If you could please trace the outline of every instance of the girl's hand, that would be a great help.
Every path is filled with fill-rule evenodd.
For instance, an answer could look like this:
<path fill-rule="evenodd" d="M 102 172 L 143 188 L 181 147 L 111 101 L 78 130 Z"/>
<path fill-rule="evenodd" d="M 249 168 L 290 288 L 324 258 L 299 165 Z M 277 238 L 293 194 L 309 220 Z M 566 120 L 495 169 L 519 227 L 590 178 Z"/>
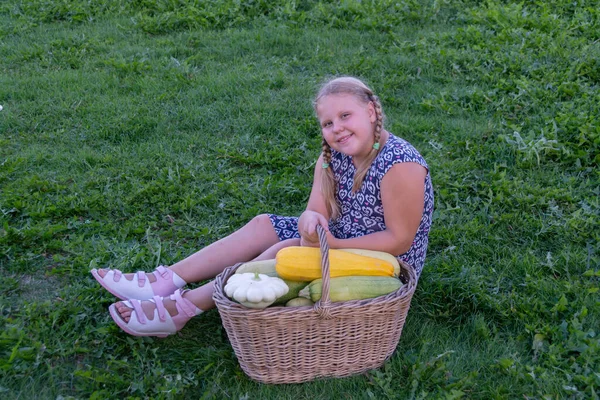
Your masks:
<path fill-rule="evenodd" d="M 308 241 L 301 237 L 300 242 L 300 246 L 307 247 L 320 247 L 320 244 L 318 240 L 318 238 L 316 242 Z"/>
<path fill-rule="evenodd" d="M 313 211 L 307 210 L 300 216 L 298 224 L 299 231 L 301 238 L 301 246 L 315 247 L 319 247 L 319 240 L 317 230 L 317 225 L 321 225 L 325 230 L 327 232 L 329 232 L 327 219 L 320 213 Z"/>

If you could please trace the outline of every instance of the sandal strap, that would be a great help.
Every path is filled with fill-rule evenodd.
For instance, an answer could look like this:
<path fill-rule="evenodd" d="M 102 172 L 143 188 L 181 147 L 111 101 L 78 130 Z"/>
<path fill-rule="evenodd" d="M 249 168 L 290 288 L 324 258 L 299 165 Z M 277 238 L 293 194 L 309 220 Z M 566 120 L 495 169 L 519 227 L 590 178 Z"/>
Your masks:
<path fill-rule="evenodd" d="M 182 294 L 186 292 L 179 289 L 173 293 L 170 297 L 173 300 L 175 300 L 178 312 L 182 312 L 189 317 L 193 317 L 197 315 L 196 311 L 197 307 L 190 301 L 182 297 Z"/>
<path fill-rule="evenodd" d="M 169 270 L 162 265 L 159 265 L 153 273 L 158 280 L 159 278 L 158 274 L 159 275 L 164 279 L 169 279 L 170 277 L 170 270 Z"/>
<path fill-rule="evenodd" d="M 145 313 L 142 306 L 142 301 L 135 299 L 131 299 L 123 302 L 125 305 L 131 308 L 135 311 L 137 319 L 140 324 L 146 324 L 148 321 Z M 163 302 L 163 298 L 159 296 L 154 296 L 153 299 L 144 300 L 151 302 L 155 304 L 159 319 L 163 322 L 166 321 L 167 316 L 168 312 L 165 307 Z"/>
<path fill-rule="evenodd" d="M 113 280 L 116 282 L 120 281 L 121 277 L 122 277 L 122 273 L 121 271 L 117 269 L 113 269 L 112 271 L 114 271 Z"/>
<path fill-rule="evenodd" d="M 138 281 L 138 286 L 140 287 L 144 287 L 147 279 L 146 274 L 144 271 L 139 271 L 136 273 Z"/>
<path fill-rule="evenodd" d="M 166 316 L 168 313 L 164 305 L 163 298 L 159 296 L 155 296 L 153 297 L 156 307 L 156 311 L 157 309 L 159 319 L 164 322 L 166 320 Z"/>
<path fill-rule="evenodd" d="M 145 324 L 147 323 L 147 319 L 141 305 L 141 301 L 140 301 L 136 299 L 131 299 L 127 301 L 122 302 L 127 306 L 133 308 L 136 314 L 137 319 L 140 324 Z"/>
<path fill-rule="evenodd" d="M 138 282 L 138 286 L 140 287 L 144 287 L 146 283 L 147 277 L 145 272 L 143 271 L 137 271 L 136 274 Z M 116 282 L 120 281 L 123 275 L 122 271 L 118 269 L 112 269 L 114 272 L 113 280 Z M 162 266 L 161 266 L 157 268 L 157 269 L 163 278 L 167 278 L 168 276 L 168 270 Z M 156 277 L 156 273 L 155 271 L 155 275 Z M 159 269 L 162 268 L 162 270 Z"/>

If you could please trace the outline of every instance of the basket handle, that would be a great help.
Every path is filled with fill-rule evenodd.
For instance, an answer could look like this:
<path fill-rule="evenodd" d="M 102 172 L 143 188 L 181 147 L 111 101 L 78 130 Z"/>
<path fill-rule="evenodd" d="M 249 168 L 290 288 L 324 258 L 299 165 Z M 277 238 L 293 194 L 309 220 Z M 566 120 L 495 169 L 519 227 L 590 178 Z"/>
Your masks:
<path fill-rule="evenodd" d="M 321 258 L 322 282 L 321 299 L 316 302 L 313 308 L 320 318 L 327 319 L 333 318 L 330 313 L 331 303 L 329 295 L 330 279 L 329 249 L 329 246 L 327 241 L 325 229 L 321 225 L 317 225 L 317 232 L 319 237 Z"/>

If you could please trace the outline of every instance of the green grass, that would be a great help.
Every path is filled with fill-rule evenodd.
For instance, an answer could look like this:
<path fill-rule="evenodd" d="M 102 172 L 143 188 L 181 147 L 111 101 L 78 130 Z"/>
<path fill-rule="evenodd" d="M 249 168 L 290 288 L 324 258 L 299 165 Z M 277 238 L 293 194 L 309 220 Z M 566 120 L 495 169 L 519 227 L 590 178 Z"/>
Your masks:
<path fill-rule="evenodd" d="M 221 398 L 249 399 L 492 398 L 579 399 L 598 398 L 600 383 L 599 312 L 600 244 L 600 2 L 416 1 L 261 1 L 137 0 L 132 2 L 67 0 L 9 0 L 0 4 L 0 143 L 0 397 L 9 399 L 56 398 Z M 310 103 L 319 82 L 338 73 L 365 78 L 381 97 L 391 131 L 411 141 L 429 161 L 435 189 L 436 207 L 428 257 L 397 351 L 383 368 L 360 376 L 272 387 L 251 382 L 239 367 L 215 309 L 195 319 L 178 336 L 160 340 L 127 337 L 115 326 L 105 309 L 115 299 L 98 287 L 88 270 L 99 265 L 133 271 L 171 263 L 238 228 L 258 213 L 299 214 L 306 202 L 321 141 Z"/>

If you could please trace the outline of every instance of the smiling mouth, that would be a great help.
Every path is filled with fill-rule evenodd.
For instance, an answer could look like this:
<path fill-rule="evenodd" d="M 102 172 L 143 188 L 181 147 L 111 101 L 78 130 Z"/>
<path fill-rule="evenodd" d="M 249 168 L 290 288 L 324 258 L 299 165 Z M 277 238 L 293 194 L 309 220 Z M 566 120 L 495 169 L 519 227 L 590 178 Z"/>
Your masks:
<path fill-rule="evenodd" d="M 342 144 L 348 141 L 349 139 L 353 134 L 352 134 L 345 136 L 337 140 L 337 142 Z"/>

